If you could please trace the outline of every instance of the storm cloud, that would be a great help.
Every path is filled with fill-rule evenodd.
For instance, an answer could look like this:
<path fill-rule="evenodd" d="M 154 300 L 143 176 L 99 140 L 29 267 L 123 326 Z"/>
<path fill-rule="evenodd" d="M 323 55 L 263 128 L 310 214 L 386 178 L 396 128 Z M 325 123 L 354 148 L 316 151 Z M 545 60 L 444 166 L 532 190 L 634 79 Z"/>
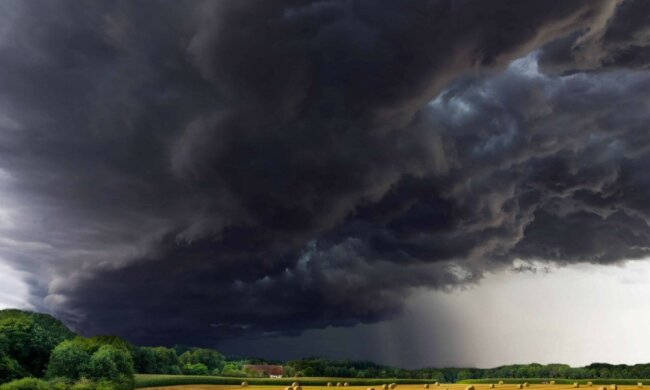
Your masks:
<path fill-rule="evenodd" d="M 650 162 L 650 74 L 646 70 L 647 24 L 644 1 L 327 1 L 161 1 L 53 2 L 5 1 L 0 6 L 0 252 L 2 262 L 27 276 L 31 305 L 56 313 L 83 333 L 115 333 L 137 343 L 213 343 L 225 338 L 300 334 L 305 329 L 376 322 L 396 316 L 416 289 L 451 289 L 479 282 L 485 272 L 511 267 L 513 262 L 542 261 L 559 265 L 582 262 L 605 264 L 647 257 L 650 251 L 650 178 L 646 168 Z"/>

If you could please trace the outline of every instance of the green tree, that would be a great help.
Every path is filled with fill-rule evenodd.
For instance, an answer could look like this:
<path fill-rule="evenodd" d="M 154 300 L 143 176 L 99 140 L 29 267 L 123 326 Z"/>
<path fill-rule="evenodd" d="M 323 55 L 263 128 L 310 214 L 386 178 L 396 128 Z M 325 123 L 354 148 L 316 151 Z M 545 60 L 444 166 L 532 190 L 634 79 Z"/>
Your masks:
<path fill-rule="evenodd" d="M 74 337 L 74 333 L 67 328 L 64 324 L 47 314 L 35 313 L 11 309 L 0 310 L 0 346 L 8 356 L 18 362 L 23 369 L 32 376 L 42 376 L 45 372 L 51 351 L 62 341 Z"/>
<path fill-rule="evenodd" d="M 127 378 L 133 378 L 133 362 L 129 352 L 121 348 L 111 345 L 103 345 L 91 356 L 88 365 L 88 376 L 93 379 L 105 379 L 118 381 Z"/>
<path fill-rule="evenodd" d="M 199 363 L 195 363 L 197 364 L 187 364 L 183 366 L 183 373 L 187 375 L 208 375 L 209 371 L 208 372 L 208 368 L 205 364 Z"/>
<path fill-rule="evenodd" d="M 234 362 L 227 362 L 224 367 L 220 373 L 220 375 L 230 377 L 245 377 L 247 373 L 243 370 L 242 365 Z M 286 372 L 285 375 L 289 376 Z"/>
<path fill-rule="evenodd" d="M 192 349 L 183 353 L 179 358 L 180 363 L 184 366 L 190 364 L 202 364 L 206 366 L 209 371 L 215 371 L 221 372 L 225 365 L 225 360 L 222 354 L 212 349 L 196 348 L 192 348 Z"/>
<path fill-rule="evenodd" d="M 91 355 L 82 343 L 76 340 L 66 340 L 59 344 L 52 352 L 50 358 L 47 372 L 47 376 L 52 378 L 57 377 L 63 377 L 75 380 L 80 378 L 87 372 L 89 363 L 91 358 Z"/>
<path fill-rule="evenodd" d="M 139 373 L 162 374 L 172 374 L 180 372 L 180 365 L 178 357 L 175 350 L 173 349 L 162 347 L 136 347 L 133 351 L 133 357 L 135 370 Z"/>
<path fill-rule="evenodd" d="M 88 372 L 91 378 L 96 379 L 104 378 L 115 379 L 118 377 L 119 373 L 116 362 L 114 361 L 111 353 L 113 348 L 109 346 L 103 347 L 92 355 L 88 367 Z"/>

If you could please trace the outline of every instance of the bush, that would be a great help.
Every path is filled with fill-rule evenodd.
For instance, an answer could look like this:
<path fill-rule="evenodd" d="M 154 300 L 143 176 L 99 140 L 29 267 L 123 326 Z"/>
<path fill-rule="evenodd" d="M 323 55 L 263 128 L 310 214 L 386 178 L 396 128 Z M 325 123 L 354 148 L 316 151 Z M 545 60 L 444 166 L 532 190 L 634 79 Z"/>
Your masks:
<path fill-rule="evenodd" d="M 96 388 L 95 386 L 95 390 L 116 390 L 116 388 L 115 383 L 108 381 L 103 380 L 98 382 Z"/>
<path fill-rule="evenodd" d="M 0 385 L 0 390 L 50 390 L 50 387 L 48 383 L 42 380 L 29 377 L 31 378 L 24 378 Z"/>
<path fill-rule="evenodd" d="M 187 375 L 208 375 L 208 369 L 206 365 L 201 363 L 196 363 L 198 364 L 186 364 L 183 368 L 183 373 Z"/>
<path fill-rule="evenodd" d="M 90 380 L 86 378 L 82 378 L 76 382 L 71 388 L 73 390 L 95 390 L 95 384 Z"/>
<path fill-rule="evenodd" d="M 97 383 L 96 390 L 132 390 L 135 386 L 135 382 L 133 378 L 124 378 L 116 380 L 111 381 L 105 380 L 101 380 Z"/>
<path fill-rule="evenodd" d="M 70 384 L 69 384 L 67 379 L 65 378 L 54 378 L 49 381 L 49 385 L 51 390 L 66 390 L 70 389 Z"/>
<path fill-rule="evenodd" d="M 17 361 L 2 353 L 0 353 L 0 383 L 7 382 L 24 377 L 27 375 L 27 374 Z"/>

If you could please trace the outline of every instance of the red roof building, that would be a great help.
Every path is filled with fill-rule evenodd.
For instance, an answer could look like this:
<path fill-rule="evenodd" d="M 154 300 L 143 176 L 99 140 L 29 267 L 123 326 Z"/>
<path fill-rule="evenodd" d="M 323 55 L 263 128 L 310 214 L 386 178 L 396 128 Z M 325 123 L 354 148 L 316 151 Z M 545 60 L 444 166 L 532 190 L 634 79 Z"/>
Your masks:
<path fill-rule="evenodd" d="M 246 370 L 257 372 L 263 375 L 270 376 L 277 376 L 281 377 L 283 374 L 283 367 L 280 365 L 245 365 L 242 367 Z"/>

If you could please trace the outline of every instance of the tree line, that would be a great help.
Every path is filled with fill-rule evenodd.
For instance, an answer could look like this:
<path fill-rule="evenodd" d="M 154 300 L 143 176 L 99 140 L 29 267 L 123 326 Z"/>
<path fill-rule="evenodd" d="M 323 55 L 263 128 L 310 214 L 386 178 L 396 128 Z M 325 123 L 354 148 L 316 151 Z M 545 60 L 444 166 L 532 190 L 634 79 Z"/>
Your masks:
<path fill-rule="evenodd" d="M 370 361 L 333 360 L 322 358 L 310 358 L 290 361 L 285 364 L 299 375 L 318 377 L 332 377 L 428 379 L 441 382 L 450 383 L 468 379 L 509 378 L 532 378 L 545 379 L 549 378 L 564 379 L 629 379 L 650 378 L 650 364 L 624 365 L 615 365 L 604 363 L 594 363 L 584 367 L 574 367 L 564 364 L 550 364 L 544 365 L 535 363 L 527 364 L 506 365 L 488 369 L 474 368 L 425 368 L 411 370 L 376 364 Z"/>
<path fill-rule="evenodd" d="M 81 337 L 70 330 L 63 324 L 49 315 L 10 309 L 0 311 L 0 390 L 43 389 L 68 390 L 113 390 L 132 389 L 134 385 L 134 372 L 200 375 L 229 375 L 246 376 L 246 372 L 242 370 L 244 362 L 226 362 L 222 354 L 214 350 L 201 348 L 179 347 L 174 348 L 156 347 L 137 347 L 115 336 Z"/>
<path fill-rule="evenodd" d="M 370 361 L 334 360 L 322 358 L 308 358 L 283 362 L 223 356 L 217 350 L 184 346 L 164 347 L 135 346 L 115 336 L 82 337 L 74 333 L 59 321 L 48 315 L 17 310 L 0 310 L 0 390 L 43 389 L 68 390 L 83 390 L 132 389 L 134 385 L 134 373 L 164 374 L 207 375 L 234 377 L 260 377 L 259 373 L 245 369 L 247 364 L 282 364 L 286 377 L 322 377 L 420 379 L 450 383 L 470 379 L 502 378 L 613 379 L 631 379 L 650 378 L 650 364 L 624 365 L 614 365 L 603 363 L 594 363 L 584 367 L 571 367 L 565 364 L 535 364 L 507 365 L 489 369 L 469 368 L 427 368 L 411 370 L 377 364 Z"/>

